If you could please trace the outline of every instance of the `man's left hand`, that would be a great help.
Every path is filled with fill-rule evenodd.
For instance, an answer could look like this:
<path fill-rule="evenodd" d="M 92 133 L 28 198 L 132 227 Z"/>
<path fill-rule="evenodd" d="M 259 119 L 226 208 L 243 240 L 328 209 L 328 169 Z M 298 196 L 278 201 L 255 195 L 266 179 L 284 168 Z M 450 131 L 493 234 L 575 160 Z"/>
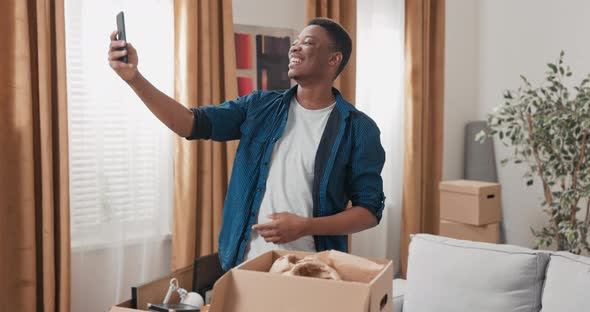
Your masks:
<path fill-rule="evenodd" d="M 267 223 L 254 225 L 252 229 L 257 231 L 265 240 L 267 242 L 278 244 L 284 244 L 298 239 L 303 236 L 305 236 L 309 219 L 285 212 L 273 214 L 268 216 L 272 221 Z"/>

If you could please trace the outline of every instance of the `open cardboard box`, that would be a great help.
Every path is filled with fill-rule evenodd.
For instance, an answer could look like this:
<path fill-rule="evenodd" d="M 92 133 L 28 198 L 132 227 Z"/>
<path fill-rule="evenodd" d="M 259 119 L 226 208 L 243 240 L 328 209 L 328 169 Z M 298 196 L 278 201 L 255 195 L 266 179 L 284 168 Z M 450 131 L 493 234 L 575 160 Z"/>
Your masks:
<path fill-rule="evenodd" d="M 214 285 L 210 312 L 279 312 L 344 311 L 365 312 L 392 311 L 392 292 L 393 266 L 390 260 L 371 260 L 335 251 L 328 251 L 315 254 L 332 266 L 342 277 L 343 281 L 326 280 L 308 277 L 292 276 L 284 276 L 268 272 L 274 261 L 286 254 L 293 254 L 301 258 L 314 253 L 287 251 L 270 251 L 246 262 L 225 273 Z"/>

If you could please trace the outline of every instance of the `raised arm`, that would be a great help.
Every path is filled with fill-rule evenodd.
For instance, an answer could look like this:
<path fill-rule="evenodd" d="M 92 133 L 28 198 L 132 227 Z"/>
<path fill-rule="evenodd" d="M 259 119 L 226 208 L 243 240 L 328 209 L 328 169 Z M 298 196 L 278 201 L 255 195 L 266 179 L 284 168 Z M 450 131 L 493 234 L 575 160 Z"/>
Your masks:
<path fill-rule="evenodd" d="M 194 119 L 192 111 L 159 90 L 155 87 L 146 79 L 139 72 L 137 67 L 138 63 L 138 57 L 136 49 L 130 43 L 116 39 L 117 30 L 110 34 L 110 44 L 108 56 L 109 64 L 113 69 L 134 91 L 152 113 L 172 131 L 183 137 L 189 137 L 193 126 Z M 128 64 L 118 60 L 121 56 L 128 55 Z M 116 50 L 126 46 L 128 50 Z"/>

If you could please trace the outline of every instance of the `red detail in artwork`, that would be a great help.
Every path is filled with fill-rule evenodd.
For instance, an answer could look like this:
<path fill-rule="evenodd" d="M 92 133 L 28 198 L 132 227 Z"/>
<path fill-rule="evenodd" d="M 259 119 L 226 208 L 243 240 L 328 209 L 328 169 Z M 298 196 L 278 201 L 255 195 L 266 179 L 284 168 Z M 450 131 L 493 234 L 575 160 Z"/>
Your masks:
<path fill-rule="evenodd" d="M 252 44 L 252 35 L 248 34 L 237 33 L 235 34 L 236 56 L 236 63 L 237 69 L 253 69 L 253 52 L 254 50 Z"/>
<path fill-rule="evenodd" d="M 238 77 L 238 94 L 239 96 L 243 96 L 248 94 L 251 93 L 254 89 L 253 79 L 248 77 Z"/>

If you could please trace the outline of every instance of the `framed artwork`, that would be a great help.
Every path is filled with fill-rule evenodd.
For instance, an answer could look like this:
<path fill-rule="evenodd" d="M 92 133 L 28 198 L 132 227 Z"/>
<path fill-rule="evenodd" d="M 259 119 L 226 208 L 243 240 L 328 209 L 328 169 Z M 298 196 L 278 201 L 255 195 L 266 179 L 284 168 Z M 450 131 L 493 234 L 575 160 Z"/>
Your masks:
<path fill-rule="evenodd" d="M 247 95 L 254 90 L 282 90 L 290 88 L 295 83 L 288 76 L 288 54 L 291 43 L 294 39 L 295 35 L 295 31 L 291 29 L 270 27 L 239 25 L 234 25 L 238 89 L 239 96 Z"/>

